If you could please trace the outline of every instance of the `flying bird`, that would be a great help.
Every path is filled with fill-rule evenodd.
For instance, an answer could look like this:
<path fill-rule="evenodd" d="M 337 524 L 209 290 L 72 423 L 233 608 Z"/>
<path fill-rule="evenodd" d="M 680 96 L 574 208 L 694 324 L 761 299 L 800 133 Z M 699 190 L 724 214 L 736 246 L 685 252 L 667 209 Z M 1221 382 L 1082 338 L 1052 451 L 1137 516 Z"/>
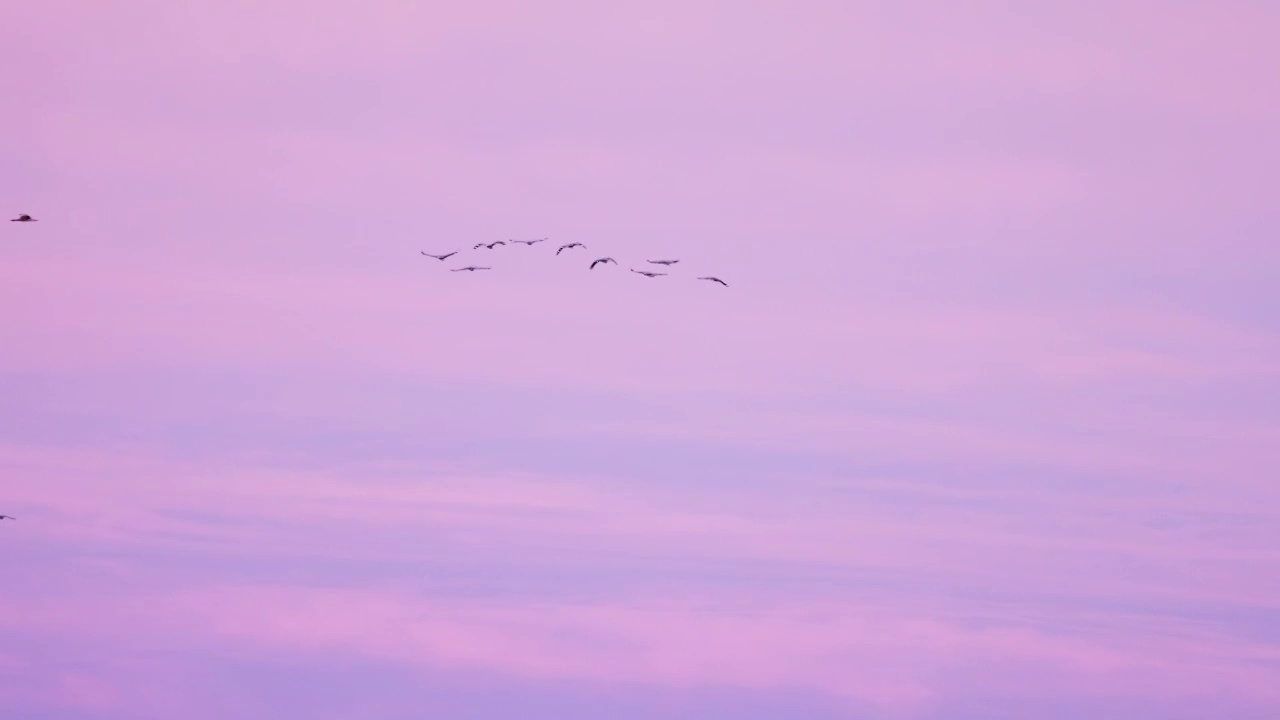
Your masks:
<path fill-rule="evenodd" d="M 530 246 L 536 243 L 545 241 L 549 238 L 538 238 L 540 239 L 526 240 L 511 240 L 511 242 L 516 243 L 521 243 Z"/>
<path fill-rule="evenodd" d="M 488 270 L 492 268 L 488 267 L 466 266 L 466 267 L 452 269 L 453 272 L 465 271 Z"/>
<path fill-rule="evenodd" d="M 556 255 L 559 255 L 563 250 L 578 247 L 587 248 L 583 243 L 574 242 L 562 246 L 556 251 Z"/>
<path fill-rule="evenodd" d="M 653 264 L 657 264 L 667 266 L 674 265 L 680 261 L 677 259 L 671 259 L 669 260 L 648 260 L 647 262 Z"/>
<path fill-rule="evenodd" d="M 661 273 L 631 269 L 632 272 L 643 275 L 649 278 L 660 276 L 665 276 L 667 273 Z"/>
<path fill-rule="evenodd" d="M 36 222 L 38 221 L 28 214 L 22 214 L 18 217 L 10 220 L 12 222 Z"/>
<path fill-rule="evenodd" d="M 4 515 L 0 515 L 0 520 L 6 519 L 15 520 L 17 519 L 13 516 Z"/>
<path fill-rule="evenodd" d="M 451 252 L 447 254 L 443 255 L 434 255 L 423 251 L 421 254 L 428 257 L 443 261 L 452 256 L 457 254 L 457 251 Z"/>
<path fill-rule="evenodd" d="M 590 264 L 589 269 L 593 269 L 597 264 L 606 263 L 604 264 L 610 263 L 617 264 L 615 260 L 609 256 L 605 258 L 601 258 L 594 261 Z"/>
<path fill-rule="evenodd" d="M 729 285 L 722 280 L 716 277 L 710 276 L 696 278 L 699 280 L 706 280 L 715 282 L 727 287 Z"/>
<path fill-rule="evenodd" d="M 478 249 L 482 247 L 492 250 L 495 246 L 499 245 L 503 245 L 507 244 L 503 241 L 496 241 L 488 244 L 482 242 L 474 246 L 473 245 L 473 249 Z"/>

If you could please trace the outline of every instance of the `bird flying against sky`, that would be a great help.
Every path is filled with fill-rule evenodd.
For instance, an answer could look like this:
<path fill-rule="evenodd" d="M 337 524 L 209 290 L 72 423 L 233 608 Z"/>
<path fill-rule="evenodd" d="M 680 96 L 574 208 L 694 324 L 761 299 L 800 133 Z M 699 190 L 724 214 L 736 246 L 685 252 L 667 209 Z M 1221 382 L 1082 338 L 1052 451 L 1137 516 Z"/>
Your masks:
<path fill-rule="evenodd" d="M 453 272 L 466 271 L 487 270 L 492 269 L 489 267 L 466 266 L 468 267 L 457 268 L 450 270 Z"/>
<path fill-rule="evenodd" d="M 610 263 L 617 264 L 613 258 L 609 257 L 604 257 L 606 258 L 601 258 L 594 261 L 590 264 L 589 269 L 593 269 L 597 264 L 606 263 L 604 264 Z"/>
<path fill-rule="evenodd" d="M 710 276 L 705 276 L 697 278 L 699 280 L 706 280 L 715 282 L 727 287 L 729 285 L 722 280 L 716 277 Z"/>
<path fill-rule="evenodd" d="M 15 520 L 17 519 L 13 516 L 5 515 L 0 515 L 0 520 L 7 519 Z"/>
<path fill-rule="evenodd" d="M 667 275 L 667 273 L 661 273 L 631 269 L 631 272 L 643 275 L 650 278 Z"/>
<path fill-rule="evenodd" d="M 543 242 L 549 238 L 538 238 L 540 239 L 526 240 L 511 240 L 511 242 L 516 243 L 521 243 L 530 246 L 536 243 Z"/>
<path fill-rule="evenodd" d="M 557 249 L 556 255 L 559 255 L 563 250 L 567 249 L 571 249 L 576 247 L 587 248 L 583 243 L 574 242 L 564 245 Z"/>
<path fill-rule="evenodd" d="M 648 260 L 647 262 L 653 264 L 657 264 L 667 266 L 674 265 L 680 261 L 677 259 L 670 259 L 668 260 Z"/>
<path fill-rule="evenodd" d="M 12 222 L 35 222 L 38 221 L 31 216 L 27 214 L 23 214 L 18 217 L 10 220 Z"/>
<path fill-rule="evenodd" d="M 457 251 L 451 252 L 447 254 L 443 255 L 435 255 L 423 251 L 421 254 L 428 257 L 443 261 L 452 256 L 457 254 Z"/>
<path fill-rule="evenodd" d="M 473 249 L 478 249 L 482 247 L 492 250 L 495 246 L 499 245 L 503 245 L 507 244 L 503 241 L 496 241 L 488 244 L 482 242 L 474 246 L 473 245 Z"/>

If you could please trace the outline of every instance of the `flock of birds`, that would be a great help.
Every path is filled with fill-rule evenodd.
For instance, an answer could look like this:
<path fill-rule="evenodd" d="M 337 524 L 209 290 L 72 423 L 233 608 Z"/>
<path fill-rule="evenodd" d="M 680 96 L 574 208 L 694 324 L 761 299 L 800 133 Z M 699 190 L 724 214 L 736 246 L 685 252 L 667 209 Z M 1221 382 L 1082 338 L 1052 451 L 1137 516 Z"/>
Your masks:
<path fill-rule="evenodd" d="M 472 247 L 473 251 L 484 249 L 490 251 L 500 246 L 505 246 L 509 243 L 513 244 L 522 244 L 528 247 L 548 240 L 550 238 L 539 238 L 528 240 L 517 240 L 486 242 L 478 243 Z M 445 261 L 459 254 L 459 249 L 443 254 L 434 254 L 422 251 L 421 255 L 441 261 Z M 669 272 L 658 272 L 653 270 L 629 268 L 631 272 L 650 278 L 666 276 Z M 587 249 L 583 243 L 572 242 L 558 247 L 554 255 L 558 256 L 567 250 Z M 589 270 L 593 270 L 599 265 L 618 264 L 613 257 L 601 257 L 594 260 L 587 266 Z M 659 260 L 646 260 L 647 263 L 669 269 L 680 261 L 676 259 L 663 259 Z M 452 268 L 450 272 L 471 272 L 493 269 L 487 266 L 467 265 L 462 267 Z M 727 287 L 728 283 L 718 277 L 710 276 L 702 276 L 695 279 L 713 282 Z"/>
<path fill-rule="evenodd" d="M 587 266 L 589 270 L 593 270 L 598 266 L 619 265 L 613 257 L 601 257 L 595 259 Z M 499 240 L 487 243 L 482 242 L 473 246 L 472 251 L 484 249 L 490 251 L 500 246 L 506 246 L 508 241 Z M 629 268 L 631 272 L 649 278 L 667 276 L 669 272 L 659 272 L 654 270 Z M 646 260 L 648 264 L 669 269 L 679 263 L 679 259 L 662 259 L 658 260 Z M 558 247 L 555 253 L 558 256 L 567 250 L 587 249 L 585 244 L 578 242 L 572 242 Z M 445 261 L 461 252 L 456 250 L 443 254 L 434 254 L 423 251 L 421 255 L 441 261 Z M 463 267 L 452 268 L 451 272 L 473 272 L 493 269 L 487 266 L 468 265 Z M 509 240 L 511 244 L 522 244 L 529 247 L 546 241 L 550 238 L 538 238 L 529 240 Z M 25 223 L 37 222 L 37 219 L 28 214 L 22 214 L 9 221 Z M 702 276 L 695 279 L 713 282 L 727 287 L 728 283 L 718 277 L 710 276 Z M 14 516 L 0 514 L 0 520 L 16 520 Z"/>
<path fill-rule="evenodd" d="M 473 246 L 472 250 L 486 249 L 492 251 L 497 247 L 507 245 L 508 241 L 499 240 L 487 243 L 481 242 Z M 618 264 L 613 257 L 602 257 L 594 260 L 588 265 L 588 270 L 593 270 L 599 265 Z M 441 261 L 447 260 L 461 252 L 457 250 L 438 255 L 422 251 L 421 255 Z M 629 268 L 631 272 L 650 278 L 666 276 L 669 272 L 659 272 L 651 270 L 640 270 Z M 572 242 L 558 247 L 555 254 L 559 256 L 562 252 L 579 248 L 586 249 L 586 245 L 579 242 Z M 463 267 L 453 268 L 451 272 L 471 272 L 493 269 L 487 266 L 468 265 Z M 650 264 L 670 268 L 680 262 L 678 259 L 664 259 L 660 260 L 646 260 Z M 529 240 L 510 240 L 510 244 L 522 244 L 528 247 L 548 240 L 550 238 L 538 238 Z M 728 283 L 716 276 L 701 276 L 695 279 L 713 282 L 727 287 Z M 10 222 L 36 222 L 37 220 L 28 214 L 21 214 Z"/>

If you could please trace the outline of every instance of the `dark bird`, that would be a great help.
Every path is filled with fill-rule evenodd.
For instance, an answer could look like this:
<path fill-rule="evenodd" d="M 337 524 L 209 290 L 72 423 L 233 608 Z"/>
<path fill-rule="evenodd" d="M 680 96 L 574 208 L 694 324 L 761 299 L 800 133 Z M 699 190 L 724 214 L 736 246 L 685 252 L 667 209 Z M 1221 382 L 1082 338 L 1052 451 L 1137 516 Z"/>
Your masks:
<path fill-rule="evenodd" d="M 452 269 L 453 272 L 465 271 L 488 270 L 492 268 L 488 267 L 466 266 L 466 267 Z"/>
<path fill-rule="evenodd" d="M 574 242 L 562 246 L 556 251 L 556 255 L 559 255 L 563 250 L 578 247 L 587 248 L 583 243 Z"/>
<path fill-rule="evenodd" d="M 677 259 L 671 259 L 669 260 L 648 260 L 647 262 L 653 264 L 657 264 L 667 266 L 674 265 L 680 261 Z"/>
<path fill-rule="evenodd" d="M 536 243 L 545 241 L 549 238 L 538 238 L 540 239 L 526 240 L 511 240 L 511 242 L 516 243 L 521 243 L 530 246 Z"/>
<path fill-rule="evenodd" d="M 651 278 L 659 276 L 665 276 L 667 273 L 661 273 L 631 269 L 632 272 L 643 275 L 647 277 Z"/>
<path fill-rule="evenodd" d="M 699 280 L 706 280 L 715 282 L 727 287 L 729 285 L 722 280 L 716 277 L 710 276 L 696 278 Z"/>
<path fill-rule="evenodd" d="M 15 520 L 17 519 L 13 516 L 4 515 L 0 515 L 0 520 L 7 519 Z"/>
<path fill-rule="evenodd" d="M 18 217 L 10 220 L 12 222 L 37 222 L 37 220 L 27 214 L 23 214 Z"/>
<path fill-rule="evenodd" d="M 601 258 L 594 261 L 590 264 L 589 269 L 593 269 L 597 264 L 606 263 L 610 263 L 617 264 L 615 260 L 609 256 L 605 258 Z"/>
<path fill-rule="evenodd" d="M 428 257 L 443 261 L 452 256 L 457 254 L 457 251 L 451 252 L 447 254 L 443 255 L 435 255 L 427 253 L 423 251 L 421 254 Z"/>
<path fill-rule="evenodd" d="M 503 241 L 496 241 L 488 244 L 482 242 L 474 246 L 473 245 L 473 249 L 478 249 L 482 247 L 492 250 L 495 246 L 499 245 L 503 245 L 507 244 Z"/>

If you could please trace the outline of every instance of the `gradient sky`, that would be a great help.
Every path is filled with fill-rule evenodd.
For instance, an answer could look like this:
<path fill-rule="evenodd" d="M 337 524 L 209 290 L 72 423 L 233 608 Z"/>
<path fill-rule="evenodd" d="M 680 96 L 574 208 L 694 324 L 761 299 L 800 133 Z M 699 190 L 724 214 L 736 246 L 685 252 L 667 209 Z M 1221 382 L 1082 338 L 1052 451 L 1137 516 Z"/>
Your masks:
<path fill-rule="evenodd" d="M 745 720 L 1269 720 L 1280 716 L 1280 218 L 1279 6 L 1257 1 L 565 2 L 43 0 L 7 4 L 0 28 L 0 210 L 42 220 L 0 227 L 0 512 L 20 518 L 0 526 L 0 707 L 22 720 L 314 719 Z M 547 244 L 477 255 L 495 270 L 467 275 L 420 256 L 496 239 L 545 236 L 590 247 L 556 259 Z M 625 267 L 659 255 L 683 258 L 670 277 L 643 280 Z M 586 260 L 607 253 L 624 265 L 587 273 Z M 729 289 L 690 279 L 711 272 Z"/>

